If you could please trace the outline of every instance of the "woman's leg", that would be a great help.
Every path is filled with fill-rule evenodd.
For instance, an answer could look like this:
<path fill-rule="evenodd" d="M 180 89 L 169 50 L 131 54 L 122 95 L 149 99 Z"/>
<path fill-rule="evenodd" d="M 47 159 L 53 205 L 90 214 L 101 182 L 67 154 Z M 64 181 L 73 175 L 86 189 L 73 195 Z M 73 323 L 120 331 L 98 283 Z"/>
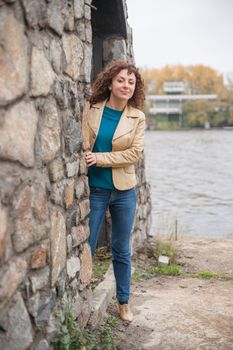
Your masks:
<path fill-rule="evenodd" d="M 130 241 L 130 237 L 134 220 L 135 211 L 136 205 L 136 192 L 134 188 L 129 190 L 123 191 L 113 190 L 111 196 L 110 200 L 109 209 L 111 214 L 112 222 L 112 246 L 113 266 L 116 282 L 116 296 L 118 300 L 123 303 L 128 303 L 130 291 L 131 271 L 131 260 Z"/>
<path fill-rule="evenodd" d="M 94 255 L 97 243 L 100 230 L 105 216 L 106 210 L 108 206 L 111 193 L 111 190 L 103 189 L 92 187 L 90 189 L 90 206 L 89 223 L 90 233 L 89 238 L 89 242 L 91 249 L 92 255 Z"/>

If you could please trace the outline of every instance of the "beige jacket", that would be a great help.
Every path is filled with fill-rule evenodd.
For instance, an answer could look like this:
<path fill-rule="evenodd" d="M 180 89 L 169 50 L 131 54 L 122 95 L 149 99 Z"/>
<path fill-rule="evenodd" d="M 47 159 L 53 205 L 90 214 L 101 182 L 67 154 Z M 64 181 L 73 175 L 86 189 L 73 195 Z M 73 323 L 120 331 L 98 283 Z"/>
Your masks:
<path fill-rule="evenodd" d="M 143 149 L 144 141 L 145 120 L 145 116 L 143 112 L 130 106 L 126 106 L 113 136 L 112 145 L 112 152 L 96 153 L 97 162 L 96 167 L 112 167 L 113 185 L 119 190 L 126 190 L 132 188 L 136 185 L 136 178 L 134 165 L 137 161 Z M 83 145 L 84 151 L 92 150 L 98 133 L 102 116 L 106 101 L 104 101 L 96 104 L 91 107 L 87 104 L 84 110 L 83 117 L 83 136 L 84 140 Z"/>

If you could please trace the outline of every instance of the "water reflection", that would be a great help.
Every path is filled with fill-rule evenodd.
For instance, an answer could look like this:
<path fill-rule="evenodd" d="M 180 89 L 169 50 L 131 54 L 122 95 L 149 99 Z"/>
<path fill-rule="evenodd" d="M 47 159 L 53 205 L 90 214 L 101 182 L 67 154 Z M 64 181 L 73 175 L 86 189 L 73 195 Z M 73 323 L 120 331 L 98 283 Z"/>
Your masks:
<path fill-rule="evenodd" d="M 174 230 L 195 235 L 233 238 L 233 132 L 228 130 L 192 130 L 188 131 L 147 131 L 145 139 L 146 169 L 147 180 L 150 182 L 152 190 L 152 234 L 173 232 Z"/>

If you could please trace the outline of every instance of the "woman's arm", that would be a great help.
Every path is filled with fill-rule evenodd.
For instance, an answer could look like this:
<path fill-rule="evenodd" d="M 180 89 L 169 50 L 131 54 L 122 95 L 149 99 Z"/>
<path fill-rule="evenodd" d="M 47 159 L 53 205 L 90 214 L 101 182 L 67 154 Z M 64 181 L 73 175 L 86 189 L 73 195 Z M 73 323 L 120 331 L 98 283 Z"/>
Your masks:
<path fill-rule="evenodd" d="M 96 167 L 111 167 L 115 168 L 122 167 L 136 163 L 144 147 L 144 138 L 145 122 L 145 118 L 144 114 L 140 118 L 140 120 L 135 133 L 134 139 L 130 147 L 123 151 L 102 152 L 94 153 L 96 160 Z"/>

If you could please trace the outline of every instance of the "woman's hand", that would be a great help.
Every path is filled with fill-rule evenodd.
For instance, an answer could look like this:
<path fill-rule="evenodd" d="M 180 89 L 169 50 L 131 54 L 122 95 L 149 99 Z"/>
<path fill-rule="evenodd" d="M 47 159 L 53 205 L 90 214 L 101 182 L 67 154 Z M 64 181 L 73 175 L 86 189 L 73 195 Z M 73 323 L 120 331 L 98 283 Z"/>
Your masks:
<path fill-rule="evenodd" d="M 96 164 L 96 157 L 95 153 L 91 152 L 87 152 L 86 155 L 86 162 L 88 167 L 92 166 L 92 165 Z"/>

